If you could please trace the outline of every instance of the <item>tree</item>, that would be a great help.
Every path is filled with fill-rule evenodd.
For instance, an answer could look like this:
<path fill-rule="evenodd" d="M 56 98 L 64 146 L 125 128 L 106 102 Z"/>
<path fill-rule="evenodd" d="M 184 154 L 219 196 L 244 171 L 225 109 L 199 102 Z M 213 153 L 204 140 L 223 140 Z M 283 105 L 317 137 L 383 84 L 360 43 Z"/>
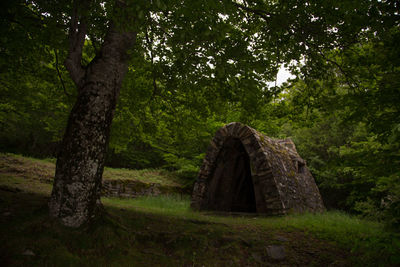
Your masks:
<path fill-rule="evenodd" d="M 226 49 L 231 44 L 224 42 L 228 29 L 233 33 L 240 31 L 232 26 L 239 21 L 234 17 L 229 18 L 227 24 L 223 17 L 224 5 L 210 1 L 199 3 L 177 1 L 166 6 L 163 2 L 149 3 L 134 3 L 119 1 L 104 6 L 103 15 L 106 19 L 106 32 L 104 37 L 100 34 L 92 38 L 92 42 L 100 41 L 101 45 L 94 58 L 86 65 L 82 66 L 82 53 L 86 36 L 92 36 L 88 30 L 96 18 L 88 13 L 99 7 L 99 3 L 93 1 L 75 2 L 71 10 L 69 33 L 69 50 L 65 65 L 78 90 L 77 100 L 71 112 L 59 155 L 57 159 L 55 179 L 49 207 L 51 216 L 61 219 L 64 225 L 77 227 L 89 221 L 95 216 L 100 195 L 101 179 L 110 132 L 110 128 L 119 92 L 129 61 L 128 52 L 135 45 L 138 35 L 144 43 L 149 57 L 153 63 L 155 59 L 155 50 L 168 56 L 163 64 L 164 68 L 170 64 L 178 67 L 179 75 L 168 72 L 163 73 L 164 79 L 168 79 L 167 85 L 178 87 L 176 81 L 182 80 L 194 84 L 208 74 L 202 70 L 211 52 L 218 53 L 220 49 Z M 238 33 L 232 40 L 234 47 L 240 45 L 244 51 L 250 41 L 242 41 Z M 246 51 L 241 60 L 247 64 L 255 61 L 251 51 Z M 190 72 L 203 71 L 198 78 L 188 77 Z M 219 65 L 219 70 L 224 69 L 225 62 L 211 62 Z M 220 32 L 214 36 L 212 27 L 219 28 Z M 205 36 L 215 38 L 212 42 L 206 42 Z M 245 76 L 255 76 L 248 68 Z M 223 84 L 227 79 L 218 75 Z M 154 80 L 154 93 L 158 89 Z M 142 52 L 140 46 L 136 52 Z M 263 60 L 258 60 L 258 64 L 262 64 Z M 173 54 L 169 53 L 172 48 Z"/>
<path fill-rule="evenodd" d="M 77 100 L 70 114 L 60 153 L 57 159 L 55 178 L 49 206 L 51 216 L 60 218 L 63 224 L 73 227 L 77 227 L 88 221 L 96 212 L 96 203 L 99 199 L 101 182 L 111 125 L 122 81 L 128 68 L 128 50 L 135 44 L 137 32 L 133 31 L 123 31 L 121 26 L 117 25 L 115 21 L 111 20 L 99 52 L 87 66 L 82 66 L 82 52 L 89 25 L 87 15 L 83 9 L 90 7 L 91 2 L 82 2 L 78 6 L 78 1 L 74 1 L 73 11 L 70 22 L 69 35 L 69 52 L 65 61 L 65 65 L 78 90 Z M 120 9 L 122 5 L 118 2 L 117 5 Z"/>
<path fill-rule="evenodd" d="M 344 210 L 386 222 L 392 226 L 399 227 L 400 219 L 398 210 L 400 197 L 399 183 L 400 179 L 400 149 L 399 133 L 400 113 L 398 106 L 400 100 L 399 57 L 400 49 L 396 44 L 399 39 L 399 19 L 393 19 L 395 13 L 387 12 L 392 15 L 382 19 L 383 29 L 379 27 L 368 34 L 368 38 L 359 42 L 346 51 L 335 49 L 325 52 L 327 76 L 304 76 L 285 89 L 285 94 L 282 98 L 287 104 L 294 121 L 292 135 L 299 144 L 298 149 L 306 159 L 318 183 L 327 207 Z"/>

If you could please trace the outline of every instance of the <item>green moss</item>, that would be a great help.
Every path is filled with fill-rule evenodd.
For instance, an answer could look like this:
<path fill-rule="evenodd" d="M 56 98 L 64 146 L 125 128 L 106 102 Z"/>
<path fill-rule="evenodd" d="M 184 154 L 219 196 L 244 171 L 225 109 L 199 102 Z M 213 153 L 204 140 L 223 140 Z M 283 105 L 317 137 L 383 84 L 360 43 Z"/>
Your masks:
<path fill-rule="evenodd" d="M 261 143 L 264 144 L 265 140 L 265 139 L 264 135 L 261 134 L 259 135 Z"/>

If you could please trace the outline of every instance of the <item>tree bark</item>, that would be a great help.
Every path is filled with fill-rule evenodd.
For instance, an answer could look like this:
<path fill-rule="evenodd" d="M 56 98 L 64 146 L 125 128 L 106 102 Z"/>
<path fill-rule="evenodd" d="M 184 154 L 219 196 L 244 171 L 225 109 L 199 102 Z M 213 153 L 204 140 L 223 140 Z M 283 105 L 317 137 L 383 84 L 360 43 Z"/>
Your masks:
<path fill-rule="evenodd" d="M 102 175 L 109 138 L 111 125 L 122 81 L 128 67 L 128 58 L 127 51 L 134 45 L 136 38 L 136 33 L 130 32 L 122 32 L 111 24 L 99 54 L 86 68 L 81 67 L 79 60 L 70 60 L 76 56 L 74 55 L 68 57 L 65 64 L 78 89 L 78 96 L 75 104 L 70 114 L 66 130 L 57 160 L 55 178 L 49 206 L 51 216 L 60 219 L 62 224 L 71 227 L 78 227 L 88 222 L 95 217 L 99 205 Z M 70 48 L 70 53 L 82 49 Z"/>

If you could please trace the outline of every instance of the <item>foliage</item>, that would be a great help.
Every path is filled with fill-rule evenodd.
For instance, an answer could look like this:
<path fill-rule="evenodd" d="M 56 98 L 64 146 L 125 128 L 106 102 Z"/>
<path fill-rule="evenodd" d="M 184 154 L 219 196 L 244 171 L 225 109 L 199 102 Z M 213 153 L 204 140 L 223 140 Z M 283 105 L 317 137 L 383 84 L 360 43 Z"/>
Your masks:
<path fill-rule="evenodd" d="M 348 51 L 333 50 L 329 52 L 326 68 L 330 76 L 319 78 L 309 75 L 291 85 L 284 96 L 289 106 L 288 114 L 295 122 L 289 132 L 297 142 L 301 154 L 307 159 L 316 178 L 327 206 L 360 213 L 370 218 L 383 220 L 398 228 L 400 220 L 398 210 L 400 193 L 398 187 L 400 176 L 399 164 L 400 160 L 400 141 L 398 131 L 400 116 L 398 106 L 400 94 L 399 65 L 398 56 L 399 50 L 393 41 L 400 37 L 397 27 L 387 29 L 368 40 L 351 47 Z"/>
<path fill-rule="evenodd" d="M 22 1 L 3 1 L 1 5 L 1 36 L 0 43 L 1 53 L 0 70 L 1 74 L 0 79 L 1 90 L 0 95 L 0 136 L 1 150 L 9 151 L 39 156 L 55 156 L 57 149 L 57 143 L 60 139 L 64 131 L 64 126 L 72 101 L 63 91 L 63 87 L 71 93 L 72 84 L 67 78 L 63 65 L 58 62 L 62 55 L 59 49 L 62 38 L 60 41 L 60 29 L 56 28 L 51 32 L 44 30 L 55 25 L 44 17 L 38 17 L 32 9 L 35 8 Z M 60 82 L 59 77 L 63 78 L 64 86 Z"/>

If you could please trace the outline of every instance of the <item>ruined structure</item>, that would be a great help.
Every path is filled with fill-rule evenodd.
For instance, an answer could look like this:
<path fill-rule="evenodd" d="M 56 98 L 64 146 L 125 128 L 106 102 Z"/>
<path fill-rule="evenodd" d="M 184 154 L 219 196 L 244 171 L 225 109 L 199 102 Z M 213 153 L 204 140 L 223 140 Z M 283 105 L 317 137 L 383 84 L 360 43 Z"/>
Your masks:
<path fill-rule="evenodd" d="M 273 215 L 294 212 L 300 213 L 305 211 L 320 212 L 325 209 L 318 189 L 313 178 L 304 161 L 298 154 L 294 144 L 290 139 L 280 140 L 271 139 L 248 126 L 235 122 L 227 125 L 218 130 L 210 144 L 193 191 L 191 207 L 198 210 L 210 210 L 234 212 L 254 212 Z"/>

